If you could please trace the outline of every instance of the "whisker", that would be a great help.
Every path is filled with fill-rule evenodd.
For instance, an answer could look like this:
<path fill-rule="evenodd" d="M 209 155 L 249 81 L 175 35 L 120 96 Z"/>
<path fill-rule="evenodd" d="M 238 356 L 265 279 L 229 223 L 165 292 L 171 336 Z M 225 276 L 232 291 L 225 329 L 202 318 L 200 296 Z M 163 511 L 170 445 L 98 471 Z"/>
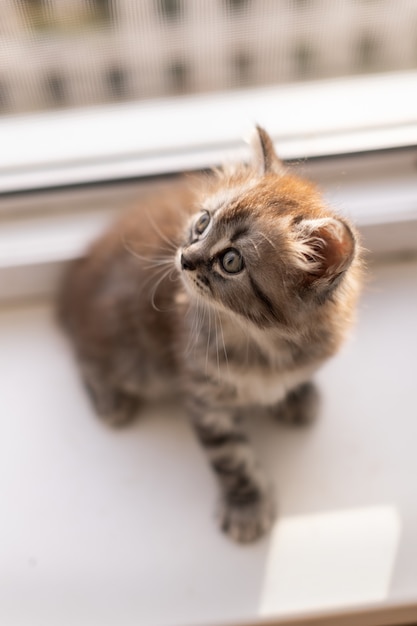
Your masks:
<path fill-rule="evenodd" d="M 179 280 L 180 278 L 180 276 L 178 272 L 176 267 L 174 266 L 171 271 L 171 272 L 168 277 L 170 281 L 171 282 L 175 282 Z"/>
<path fill-rule="evenodd" d="M 261 259 L 261 255 L 256 244 L 256 243 L 251 240 L 248 240 L 249 242 L 253 247 L 258 257 L 258 259 Z"/>
<path fill-rule="evenodd" d="M 201 334 L 201 330 L 206 323 L 207 310 L 207 306 L 204 300 L 198 295 L 198 305 L 196 318 L 197 322 L 194 329 L 194 346 L 196 345 Z"/>
<path fill-rule="evenodd" d="M 163 270 L 164 269 L 174 269 L 176 268 L 172 268 L 172 264 L 168 263 L 154 263 L 156 264 L 152 264 L 145 266 L 143 266 L 144 269 L 148 271 L 158 271 L 159 269 Z"/>
<path fill-rule="evenodd" d="M 137 294 L 138 295 L 142 294 L 142 293 L 145 288 L 149 283 L 151 281 L 157 277 L 158 277 L 164 272 L 168 272 L 172 270 L 169 267 L 168 269 L 164 267 L 159 267 L 157 268 L 148 268 L 153 270 L 149 271 L 148 274 L 138 287 Z"/>
<path fill-rule="evenodd" d="M 173 250 L 172 246 L 169 246 L 161 245 L 161 242 L 153 243 L 149 243 L 142 241 L 138 243 L 142 249 L 143 248 L 147 249 L 151 251 L 156 251 L 159 253 L 160 251 L 169 253 L 171 255 Z M 135 245 L 135 242 L 129 242 L 129 244 Z"/>
<path fill-rule="evenodd" d="M 276 250 L 276 245 L 272 242 L 270 238 L 262 232 L 259 233 L 271 246 L 272 247 Z"/>
<path fill-rule="evenodd" d="M 248 367 L 249 363 L 249 333 L 246 333 L 246 364 Z"/>
<path fill-rule="evenodd" d="M 161 238 L 164 242 L 168 244 L 169 248 L 176 251 L 178 246 L 176 244 L 173 240 L 171 240 L 161 231 L 159 227 L 153 219 L 150 212 L 147 212 L 146 216 L 152 226 L 156 232 Z"/>
<path fill-rule="evenodd" d="M 220 363 L 219 356 L 218 337 L 217 318 L 217 316 L 216 315 L 214 319 L 215 323 L 215 327 L 216 341 L 216 348 L 217 366 L 218 376 L 220 379 Z"/>
<path fill-rule="evenodd" d="M 207 307 L 209 315 L 209 319 L 208 334 L 206 348 L 206 356 L 205 369 L 207 375 L 208 369 L 208 359 L 209 351 L 211 336 L 211 328 L 212 324 L 211 313 L 211 308 Z"/>
<path fill-rule="evenodd" d="M 165 270 L 157 281 L 151 292 L 151 302 L 152 306 L 156 311 L 161 312 L 168 310 L 166 309 L 161 309 L 156 305 L 155 300 L 156 292 L 158 288 L 165 278 L 167 278 L 170 273 L 173 269 L 169 268 Z"/>
<path fill-rule="evenodd" d="M 198 338 L 199 316 L 200 314 L 199 307 L 190 307 L 186 315 L 192 314 L 191 328 L 190 331 L 187 344 L 185 351 L 185 355 L 188 356 L 191 352 L 191 351 L 195 346 Z"/>
<path fill-rule="evenodd" d="M 158 266 L 164 264 L 173 264 L 175 260 L 175 256 L 171 254 L 170 255 L 152 256 L 144 256 L 140 254 L 136 251 L 129 247 L 129 245 L 125 240 L 123 243 L 125 250 L 135 258 L 146 263 L 148 267 Z"/>
<path fill-rule="evenodd" d="M 221 336 L 226 363 L 229 377 L 230 376 L 229 363 L 226 347 L 224 337 L 223 327 L 221 318 L 218 312 L 216 310 L 216 312 L 219 322 Z"/>

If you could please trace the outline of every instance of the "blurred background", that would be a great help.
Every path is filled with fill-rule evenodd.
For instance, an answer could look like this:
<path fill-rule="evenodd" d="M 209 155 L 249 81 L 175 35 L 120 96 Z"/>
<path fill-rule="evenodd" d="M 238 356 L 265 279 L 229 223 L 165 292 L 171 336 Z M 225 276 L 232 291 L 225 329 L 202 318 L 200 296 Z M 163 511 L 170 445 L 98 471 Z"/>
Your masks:
<path fill-rule="evenodd" d="M 411 0 L 0 0 L 0 114 L 10 114 L 179 95 L 231 90 L 241 87 L 251 87 L 362 74 L 411 69 L 417 66 L 417 1 Z"/>

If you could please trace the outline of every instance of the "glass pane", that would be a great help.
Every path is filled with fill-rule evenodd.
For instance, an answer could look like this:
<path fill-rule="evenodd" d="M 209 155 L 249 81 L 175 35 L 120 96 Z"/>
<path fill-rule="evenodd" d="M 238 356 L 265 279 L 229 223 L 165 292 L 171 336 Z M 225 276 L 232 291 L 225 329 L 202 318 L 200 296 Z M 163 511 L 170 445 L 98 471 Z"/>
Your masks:
<path fill-rule="evenodd" d="M 202 93 L 246 87 L 415 68 L 417 63 L 417 2 L 412 0 L 255 0 L 3 0 L 0 4 L 0 113 L 13 113 L 169 96 L 187 93 Z"/>

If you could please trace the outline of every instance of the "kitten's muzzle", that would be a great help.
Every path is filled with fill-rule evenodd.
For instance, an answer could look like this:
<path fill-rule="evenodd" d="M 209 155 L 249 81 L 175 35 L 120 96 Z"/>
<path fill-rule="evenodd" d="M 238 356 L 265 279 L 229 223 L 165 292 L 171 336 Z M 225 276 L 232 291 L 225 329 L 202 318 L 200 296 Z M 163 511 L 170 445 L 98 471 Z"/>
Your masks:
<path fill-rule="evenodd" d="M 196 269 L 196 263 L 189 257 L 182 253 L 180 259 L 181 265 L 181 269 L 184 270 L 192 271 Z"/>

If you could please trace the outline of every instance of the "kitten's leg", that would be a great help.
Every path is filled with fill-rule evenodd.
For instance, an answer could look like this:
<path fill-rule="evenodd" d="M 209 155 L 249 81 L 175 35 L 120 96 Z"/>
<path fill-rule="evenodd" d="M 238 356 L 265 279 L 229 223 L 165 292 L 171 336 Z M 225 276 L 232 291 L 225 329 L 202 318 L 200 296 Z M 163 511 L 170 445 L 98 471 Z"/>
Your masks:
<path fill-rule="evenodd" d="M 300 425 L 306 425 L 314 421 L 317 416 L 320 398 L 319 393 L 313 382 L 306 382 L 292 390 L 288 393 L 284 400 L 275 406 L 271 407 L 270 411 L 274 417 L 287 424 Z"/>
<path fill-rule="evenodd" d="M 94 406 L 97 415 L 110 426 L 117 427 L 125 425 L 134 419 L 139 405 L 139 398 L 109 384 L 99 373 L 96 368 L 84 365 L 82 368 L 83 380 L 89 396 Z"/>
<path fill-rule="evenodd" d="M 204 448 L 219 483 L 221 491 L 220 525 L 222 529 L 236 541 L 244 543 L 251 542 L 263 535 L 270 527 L 274 519 L 275 508 L 271 491 L 236 416 L 223 409 L 194 407 L 191 413 L 194 427 L 199 440 Z"/>

